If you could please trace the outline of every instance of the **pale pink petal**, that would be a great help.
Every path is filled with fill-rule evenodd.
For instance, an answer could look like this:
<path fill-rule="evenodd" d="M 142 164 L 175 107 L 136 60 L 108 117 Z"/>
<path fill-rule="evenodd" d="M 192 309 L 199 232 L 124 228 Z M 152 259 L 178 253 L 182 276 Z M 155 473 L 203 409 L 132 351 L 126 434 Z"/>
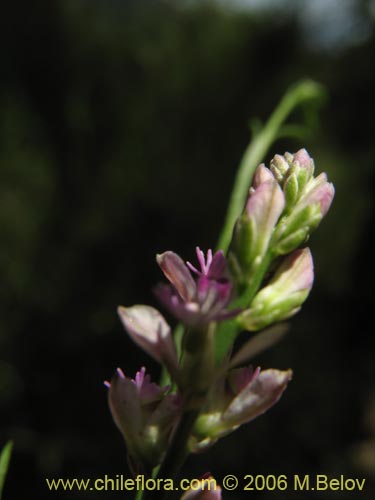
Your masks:
<path fill-rule="evenodd" d="M 259 165 L 255 171 L 252 183 L 252 187 L 255 188 L 259 187 L 259 186 L 265 182 L 274 180 L 274 177 L 270 169 L 267 168 L 264 163 L 263 163 Z"/>
<path fill-rule="evenodd" d="M 236 396 L 224 413 L 222 419 L 225 426 L 238 426 L 252 420 L 262 414 L 276 403 L 281 396 L 292 376 L 292 370 L 283 371 L 272 369 L 263 371 Z"/>
<path fill-rule="evenodd" d="M 261 183 L 250 195 L 246 207 L 246 211 L 249 217 L 253 220 L 256 240 L 259 247 L 257 249 L 261 254 L 266 250 L 274 228 L 284 209 L 285 205 L 285 198 L 282 190 L 276 180 Z"/>
<path fill-rule="evenodd" d="M 270 287 L 275 284 L 280 288 L 280 292 L 285 295 L 304 290 L 310 290 L 312 286 L 314 278 L 313 260 L 311 252 L 309 248 L 305 248 L 303 249 L 297 249 L 285 258 L 273 277 L 268 286 Z"/>
<path fill-rule="evenodd" d="M 301 207 L 304 207 L 311 204 L 318 203 L 320 204 L 322 215 L 323 217 L 327 213 L 333 200 L 335 192 L 333 184 L 327 181 L 327 175 L 324 173 L 322 173 L 314 179 L 308 184 L 308 188 L 305 194 L 301 198 L 298 205 Z"/>
<path fill-rule="evenodd" d="M 142 413 L 140 401 L 138 395 L 137 389 L 133 381 L 123 376 L 117 371 L 111 381 L 108 393 L 108 399 L 110 408 L 114 421 L 126 440 L 128 445 L 134 441 L 134 437 L 138 436 L 142 428 Z"/>
<path fill-rule="evenodd" d="M 303 148 L 296 152 L 293 156 L 293 160 L 298 162 L 300 166 L 308 170 L 309 174 L 313 174 L 313 161 L 306 149 Z"/>
<path fill-rule="evenodd" d="M 118 309 L 118 313 L 123 324 L 132 340 L 156 360 L 161 363 L 165 363 L 169 369 L 175 370 L 178 364 L 176 350 L 172 337 L 170 328 L 164 318 L 155 308 L 145 305 L 137 305 L 127 308 L 120 306 Z"/>

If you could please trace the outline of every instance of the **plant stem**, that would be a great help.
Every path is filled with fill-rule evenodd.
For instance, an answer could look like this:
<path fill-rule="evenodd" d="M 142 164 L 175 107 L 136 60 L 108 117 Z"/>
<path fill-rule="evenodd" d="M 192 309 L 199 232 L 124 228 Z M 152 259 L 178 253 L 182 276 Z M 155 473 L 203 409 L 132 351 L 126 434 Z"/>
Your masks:
<path fill-rule="evenodd" d="M 258 164 L 262 161 L 272 143 L 279 137 L 283 123 L 295 107 L 305 102 L 322 96 L 323 92 L 322 87 L 318 84 L 309 80 L 305 80 L 300 82 L 288 90 L 271 116 L 268 121 L 264 126 L 254 137 L 245 151 L 237 171 L 224 225 L 218 241 L 217 248 L 226 252 L 230 242 L 235 222 L 242 211 L 247 197 L 249 188 L 253 174 Z"/>
<path fill-rule="evenodd" d="M 271 251 L 269 250 L 264 256 L 261 263 L 256 271 L 244 292 L 234 303 L 235 307 L 244 308 L 249 307 L 253 299 L 261 286 L 265 276 L 272 261 L 273 256 Z"/>
<path fill-rule="evenodd" d="M 242 328 L 238 323 L 236 318 L 218 324 L 217 330 L 215 335 L 217 340 L 215 346 L 215 358 L 216 366 L 220 365 L 225 357 L 228 353 L 237 335 L 238 335 Z M 233 308 L 248 308 L 259 289 L 273 257 L 271 252 L 268 252 L 263 258 L 261 265 L 259 266 L 247 288 L 244 291 L 233 303 Z"/>
<path fill-rule="evenodd" d="M 188 454 L 187 447 L 187 443 L 196 419 L 199 415 L 200 409 L 195 409 L 191 410 L 186 410 L 183 414 L 173 436 L 172 440 L 158 474 L 157 479 L 175 479 L 179 471 L 186 459 Z M 143 500 L 150 500 L 151 498 L 161 500 L 169 496 L 169 492 L 161 490 L 146 493 Z"/>
<path fill-rule="evenodd" d="M 142 500 L 144 491 L 142 490 L 138 490 L 137 492 L 134 500 Z"/>

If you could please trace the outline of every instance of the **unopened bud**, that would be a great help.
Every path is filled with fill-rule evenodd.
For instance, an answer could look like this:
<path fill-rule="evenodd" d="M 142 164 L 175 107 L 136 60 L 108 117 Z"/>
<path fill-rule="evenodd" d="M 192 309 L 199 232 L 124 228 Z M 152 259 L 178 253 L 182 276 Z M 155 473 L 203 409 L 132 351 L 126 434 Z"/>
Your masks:
<path fill-rule="evenodd" d="M 246 329 L 250 331 L 255 331 L 263 328 L 271 324 L 288 318 L 294 315 L 298 311 L 310 292 L 313 282 L 313 263 L 310 249 L 306 248 L 301 250 L 297 250 L 285 258 L 268 285 L 260 290 L 252 302 L 249 309 L 243 312 L 239 317 L 240 324 Z"/>
<path fill-rule="evenodd" d="M 261 183 L 261 180 L 269 177 L 269 170 L 260 165 L 256 181 L 256 188 L 251 190 L 244 212 L 237 222 L 229 254 L 229 263 L 233 274 L 240 281 L 247 281 L 251 278 L 252 274 L 260 264 L 263 258 L 268 250 L 270 241 L 277 223 L 284 209 L 285 203 L 284 194 L 275 179 L 265 181 Z"/>

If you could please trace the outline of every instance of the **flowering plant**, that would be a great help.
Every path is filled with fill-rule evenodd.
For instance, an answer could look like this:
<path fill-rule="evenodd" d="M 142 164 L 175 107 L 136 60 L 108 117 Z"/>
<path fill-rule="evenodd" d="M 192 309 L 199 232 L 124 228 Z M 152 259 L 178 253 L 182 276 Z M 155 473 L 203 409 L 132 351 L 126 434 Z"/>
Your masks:
<path fill-rule="evenodd" d="M 262 163 L 254 170 L 247 161 L 240 168 L 240 180 L 245 172 L 254 179 L 242 198 L 238 196 L 240 189 L 236 186 L 218 249 L 215 254 L 210 248 L 206 253 L 196 246 L 197 264 L 186 262 L 173 251 L 166 251 L 155 258 L 168 282 L 156 286 L 155 293 L 161 304 L 180 323 L 175 334 L 161 313 L 149 305 L 120 306 L 117 313 L 132 340 L 163 366 L 163 383 L 155 384 L 143 366 L 131 379 L 119 367 L 110 382 L 106 382 L 110 409 L 114 420 L 125 440 L 130 467 L 134 474 L 174 478 L 188 454 L 204 450 L 221 438 L 265 412 L 278 401 L 292 377 L 292 370 L 254 368 L 248 363 L 259 351 L 273 344 L 280 336 L 280 329 L 264 329 L 296 315 L 309 294 L 314 277 L 312 256 L 306 242 L 328 211 L 334 196 L 334 189 L 324 173 L 314 177 L 314 161 L 304 148 L 293 154 L 275 155 L 268 168 Z M 202 490 L 187 492 L 183 498 L 221 498 L 221 491 L 209 492 Z M 238 333 L 248 330 L 250 338 L 239 351 L 233 353 L 233 345 Z M 290 91 L 301 100 L 311 97 L 311 82 Z M 263 146 L 268 133 L 255 139 Z M 287 105 L 282 100 L 281 110 Z"/>

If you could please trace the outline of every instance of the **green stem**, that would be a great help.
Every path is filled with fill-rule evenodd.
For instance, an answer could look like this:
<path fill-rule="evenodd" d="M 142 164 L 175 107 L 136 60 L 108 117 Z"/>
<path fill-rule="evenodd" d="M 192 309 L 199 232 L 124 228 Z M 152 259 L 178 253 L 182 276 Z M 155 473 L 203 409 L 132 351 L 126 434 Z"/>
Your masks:
<path fill-rule="evenodd" d="M 220 235 L 217 247 L 226 252 L 229 246 L 235 222 L 242 211 L 247 197 L 249 188 L 253 174 L 258 164 L 262 161 L 272 143 L 278 138 L 283 123 L 295 107 L 305 102 L 316 98 L 322 96 L 322 87 L 318 84 L 309 80 L 305 80 L 300 82 L 288 90 L 280 102 L 278 106 L 262 129 L 254 136 L 251 142 L 245 151 L 241 161 L 236 175 L 223 229 Z"/>
<path fill-rule="evenodd" d="M 249 307 L 260 287 L 268 270 L 273 258 L 272 252 L 268 251 L 264 256 L 258 268 L 253 275 L 252 278 L 244 292 L 234 303 L 234 307 L 244 308 L 245 307 Z"/>
<path fill-rule="evenodd" d="M 187 442 L 190 436 L 192 429 L 200 411 L 198 408 L 193 410 L 188 410 L 184 412 L 174 434 L 164 460 L 159 470 L 157 478 L 164 479 L 170 479 L 175 480 L 179 471 L 186 459 L 188 454 L 187 447 Z M 159 492 L 154 491 L 146 493 L 143 500 L 157 499 L 160 500 L 167 498 L 169 496 L 169 492 L 160 490 Z"/>
<path fill-rule="evenodd" d="M 220 366 L 231 347 L 235 339 L 242 329 L 238 322 L 236 317 L 227 321 L 218 324 L 217 330 L 215 335 L 217 339 L 215 343 L 215 360 L 216 366 Z M 263 281 L 265 275 L 268 270 L 273 257 L 272 253 L 268 252 L 263 258 L 261 263 L 253 276 L 251 281 L 248 286 L 244 291 L 233 303 L 233 308 L 248 308 L 259 289 Z"/>
<path fill-rule="evenodd" d="M 142 490 L 138 490 L 137 492 L 134 500 L 142 500 L 144 491 Z"/>

